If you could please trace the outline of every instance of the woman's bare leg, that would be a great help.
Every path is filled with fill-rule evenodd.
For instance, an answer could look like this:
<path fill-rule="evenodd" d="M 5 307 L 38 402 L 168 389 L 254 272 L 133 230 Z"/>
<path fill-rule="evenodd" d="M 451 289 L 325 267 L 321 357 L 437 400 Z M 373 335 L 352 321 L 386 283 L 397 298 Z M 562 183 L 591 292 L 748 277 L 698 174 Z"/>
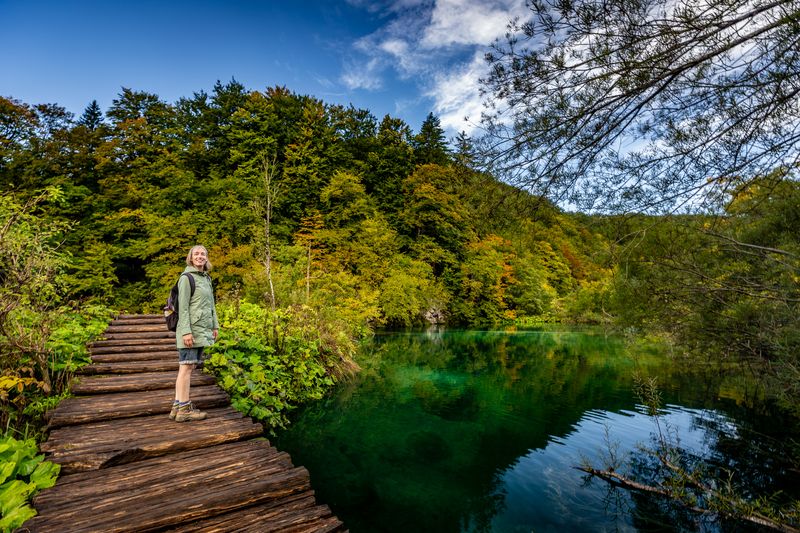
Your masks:
<path fill-rule="evenodd" d="M 175 392 L 175 398 L 180 402 L 186 402 L 190 400 L 190 381 L 192 372 L 197 365 L 192 364 L 180 364 L 176 381 Z"/>

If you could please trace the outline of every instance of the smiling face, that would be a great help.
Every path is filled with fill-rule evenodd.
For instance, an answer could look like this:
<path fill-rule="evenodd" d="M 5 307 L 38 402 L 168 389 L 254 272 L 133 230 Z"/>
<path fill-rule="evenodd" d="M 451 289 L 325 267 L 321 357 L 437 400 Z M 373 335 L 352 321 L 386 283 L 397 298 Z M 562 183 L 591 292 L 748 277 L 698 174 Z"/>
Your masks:
<path fill-rule="evenodd" d="M 199 270 L 204 270 L 204 267 L 208 259 L 208 255 L 206 249 L 202 247 L 194 247 L 191 253 L 191 262 L 193 266 Z"/>

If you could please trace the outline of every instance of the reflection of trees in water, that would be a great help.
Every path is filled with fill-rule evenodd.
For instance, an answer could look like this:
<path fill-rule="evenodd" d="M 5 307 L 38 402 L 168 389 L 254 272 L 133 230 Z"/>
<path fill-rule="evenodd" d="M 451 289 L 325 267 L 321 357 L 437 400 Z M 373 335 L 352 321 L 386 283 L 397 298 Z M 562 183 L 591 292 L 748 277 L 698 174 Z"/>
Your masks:
<path fill-rule="evenodd" d="M 597 335 L 569 332 L 515 332 L 509 333 L 501 331 L 438 331 L 434 333 L 377 336 L 374 343 L 369 346 L 369 359 L 375 359 L 375 349 L 380 350 L 380 357 L 388 361 L 422 366 L 433 369 L 446 369 L 471 373 L 494 371 L 510 368 L 520 369 L 542 359 L 557 360 L 560 365 L 580 359 L 587 362 L 606 365 L 611 361 L 619 360 L 624 354 L 624 344 L 618 339 Z M 434 344 L 430 342 L 432 336 L 437 340 Z"/>
<path fill-rule="evenodd" d="M 297 460 L 311 470 L 314 486 L 353 531 L 488 531 L 505 504 L 501 474 L 514 466 L 519 458 L 546 447 L 550 439 L 569 435 L 588 410 L 617 411 L 635 406 L 631 375 L 633 363 L 618 340 L 593 335 L 549 333 L 455 332 L 433 332 L 436 342 L 430 342 L 427 333 L 377 337 L 368 354 L 358 360 L 363 370 L 351 383 L 341 385 L 335 395 L 305 410 L 303 416 L 281 440 Z M 631 515 L 644 531 L 675 531 L 661 528 L 679 518 L 668 504 L 650 497 L 634 496 L 617 490 L 609 492 L 609 508 L 625 501 L 632 509 L 619 509 L 619 520 L 629 528 Z M 691 394 L 701 385 L 675 374 L 675 394 L 690 392 L 678 403 L 691 404 Z M 712 438 L 723 454 L 730 444 L 717 437 Z M 713 391 L 698 391 L 702 398 L 713 398 Z M 722 420 L 715 424 L 720 433 L 726 428 Z M 758 460 L 748 455 L 742 461 Z"/>
<path fill-rule="evenodd" d="M 322 497 L 343 517 L 353 516 L 357 522 L 347 524 L 354 530 L 381 530 L 374 522 L 359 524 L 366 511 L 387 525 L 386 530 L 400 531 L 411 515 L 416 521 L 407 530 L 450 531 L 487 531 L 505 503 L 501 474 L 532 450 L 545 448 L 550 437 L 567 435 L 587 409 L 618 403 L 619 408 L 632 405 L 632 395 L 617 401 L 618 379 L 627 379 L 609 361 L 622 355 L 621 344 L 577 334 L 509 334 L 501 332 L 436 332 L 432 344 L 429 333 L 376 337 L 373 348 L 359 362 L 363 370 L 356 378 L 357 385 L 343 386 L 331 405 L 322 403 L 307 409 L 302 421 L 292 428 L 292 439 L 325 442 L 310 458 L 298 454 L 298 460 L 309 468 Z M 369 442 L 344 442 L 352 435 L 360 435 Z M 334 494 L 323 493 L 327 485 L 338 487 Z"/>

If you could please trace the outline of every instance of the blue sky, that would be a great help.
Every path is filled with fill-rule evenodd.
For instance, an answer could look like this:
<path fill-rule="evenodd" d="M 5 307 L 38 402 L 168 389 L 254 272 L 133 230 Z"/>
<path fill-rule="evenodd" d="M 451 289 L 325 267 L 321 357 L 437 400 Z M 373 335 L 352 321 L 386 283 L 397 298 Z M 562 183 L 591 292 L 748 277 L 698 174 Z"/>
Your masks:
<path fill-rule="evenodd" d="M 78 115 L 95 98 L 105 111 L 123 87 L 154 93 L 170 103 L 201 90 L 210 92 L 215 82 L 235 79 L 252 91 L 282 84 L 294 92 L 312 95 L 328 103 L 368 108 L 379 119 L 387 114 L 404 119 L 416 132 L 429 111 L 439 116 L 450 137 L 462 130 L 472 133 L 481 111 L 477 79 L 486 73 L 483 56 L 494 39 L 503 35 L 511 17 L 528 15 L 523 0 L 314 0 L 252 1 L 240 0 L 84 1 L 0 0 L 0 94 L 31 104 L 56 103 Z"/>

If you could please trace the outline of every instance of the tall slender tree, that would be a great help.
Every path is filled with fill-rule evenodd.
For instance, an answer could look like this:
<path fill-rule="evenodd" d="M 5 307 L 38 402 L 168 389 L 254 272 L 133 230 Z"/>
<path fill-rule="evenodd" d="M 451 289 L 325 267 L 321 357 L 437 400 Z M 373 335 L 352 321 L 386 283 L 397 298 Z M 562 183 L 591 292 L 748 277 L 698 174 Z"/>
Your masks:
<path fill-rule="evenodd" d="M 84 126 L 91 131 L 94 131 L 103 124 L 103 114 L 96 100 L 93 100 L 85 109 L 83 113 L 76 124 Z"/>
<path fill-rule="evenodd" d="M 414 160 L 417 165 L 426 164 L 437 164 L 443 166 L 447 165 L 450 161 L 450 152 L 448 148 L 444 131 L 441 125 L 440 119 L 431 112 L 427 116 L 421 125 L 420 132 L 413 137 L 412 142 L 412 146 L 414 150 Z"/>

